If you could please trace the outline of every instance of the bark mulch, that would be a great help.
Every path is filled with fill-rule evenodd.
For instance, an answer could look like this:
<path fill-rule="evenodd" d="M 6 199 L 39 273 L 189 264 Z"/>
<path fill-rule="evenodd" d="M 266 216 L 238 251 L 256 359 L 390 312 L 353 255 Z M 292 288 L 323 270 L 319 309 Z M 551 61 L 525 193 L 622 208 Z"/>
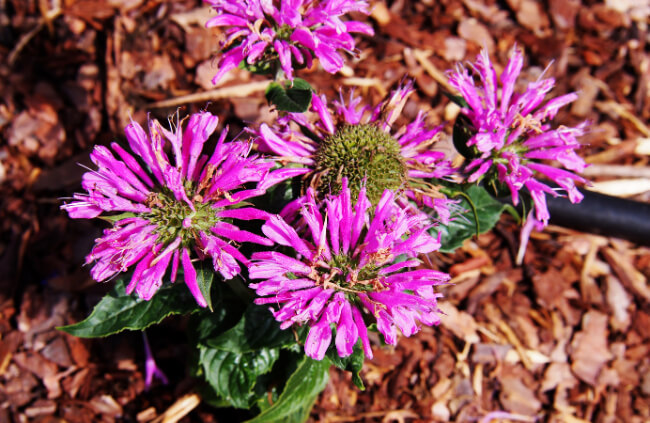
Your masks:
<path fill-rule="evenodd" d="M 92 282 L 83 261 L 102 228 L 100 222 L 71 221 L 59 209 L 62 200 L 78 189 L 92 147 L 123 136 L 123 127 L 132 119 L 143 123 L 148 113 L 162 120 L 179 109 L 182 115 L 205 108 L 219 115 L 234 135 L 249 123 L 273 120 L 273 114 L 263 98 L 264 78 L 233 70 L 216 88 L 209 81 L 215 72 L 220 30 L 202 27 L 212 14 L 200 1 L 140 0 L 0 0 L 0 394 L 0 422 L 232 422 L 245 418 L 240 412 L 210 408 L 195 392 L 198 381 L 189 377 L 183 318 L 170 319 L 147 332 L 157 361 L 172 383 L 145 390 L 143 341 L 139 333 L 125 333 L 98 340 L 81 340 L 54 329 L 84 318 L 110 285 Z M 396 348 L 379 348 L 361 373 L 367 389 L 359 392 L 344 372 L 331 370 L 331 381 L 311 412 L 313 422 L 457 422 L 524 421 L 624 423 L 650 422 L 650 249 L 624 241 L 551 226 L 532 238 L 522 267 L 514 264 L 519 232 L 513 219 L 505 215 L 494 230 L 469 241 L 453 254 L 430 254 L 431 265 L 452 274 L 452 283 L 444 288 L 442 324 L 401 340 Z M 580 154 L 592 165 L 586 172 L 596 191 L 650 201 L 650 0 L 426 0 L 381 2 L 376 1 L 370 18 L 377 35 L 359 39 L 359 53 L 334 77 L 315 67 L 302 76 L 331 97 L 341 87 L 351 87 L 376 103 L 406 75 L 416 80 L 417 92 L 403 110 L 407 119 L 426 109 L 431 125 L 453 120 L 460 111 L 445 98 L 446 71 L 459 61 L 472 59 L 483 46 L 502 68 L 514 43 L 527 52 L 524 80 L 536 80 L 543 72 L 558 79 L 554 95 L 578 90 L 580 98 L 557 116 L 556 123 L 570 125 L 588 119 L 593 123 Z"/>

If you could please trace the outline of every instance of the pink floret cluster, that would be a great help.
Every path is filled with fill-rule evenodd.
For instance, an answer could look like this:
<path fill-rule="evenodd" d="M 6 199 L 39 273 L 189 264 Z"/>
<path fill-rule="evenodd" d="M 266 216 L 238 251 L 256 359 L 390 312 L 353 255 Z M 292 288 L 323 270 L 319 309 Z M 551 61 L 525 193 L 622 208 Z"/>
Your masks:
<path fill-rule="evenodd" d="M 319 149 L 326 139 L 336 134 L 341 128 L 362 125 L 373 125 L 394 139 L 399 144 L 401 157 L 407 169 L 406 176 L 419 184 L 405 184 L 401 188 L 406 197 L 433 210 L 436 220 L 444 224 L 449 223 L 454 202 L 437 192 L 428 192 L 418 188 L 428 178 L 444 179 L 457 171 L 446 157 L 444 152 L 432 148 L 438 140 L 443 126 L 429 127 L 426 123 L 427 114 L 421 110 L 416 117 L 405 125 L 399 126 L 395 124 L 410 95 L 415 91 L 412 80 L 406 80 L 373 108 L 363 104 L 363 99 L 350 91 L 347 97 L 341 92 L 338 99 L 328 104 L 325 97 L 313 94 L 311 103 L 312 119 L 301 113 L 291 113 L 277 120 L 276 125 L 270 126 L 264 123 L 257 130 L 253 131 L 260 150 L 270 154 L 278 161 L 291 166 L 295 175 L 308 175 L 317 171 L 317 156 Z"/>
<path fill-rule="evenodd" d="M 422 110 L 400 126 L 396 124 L 410 95 L 415 91 L 411 81 L 403 81 L 374 108 L 352 93 L 330 103 L 314 92 L 309 113 L 283 113 L 274 124 L 244 129 L 251 141 L 227 141 L 227 127 L 214 137 L 220 119 L 208 112 L 196 113 L 166 129 L 156 119 L 148 119 L 148 132 L 134 121 L 125 128 L 127 145 L 96 146 L 90 156 L 96 168 L 83 175 L 83 191 L 62 207 L 73 218 L 103 218 L 111 223 L 87 257 L 93 279 L 103 282 L 131 270 L 126 291 L 149 301 L 165 281 L 174 282 L 180 273 L 199 307 L 209 306 L 209 292 L 204 292 L 196 265 L 205 260 L 225 280 L 242 274 L 256 294 L 255 304 L 267 306 L 283 330 L 296 326 L 308 326 L 304 349 L 308 356 L 321 361 L 332 347 L 343 358 L 360 348 L 368 358 L 373 356 L 367 329 L 374 325 L 387 344 L 396 344 L 398 332 L 410 337 L 426 325 L 439 324 L 436 286 L 449 282 L 450 275 L 423 265 L 422 257 L 441 248 L 441 232 L 433 227 L 451 222 L 456 201 L 448 199 L 437 184 L 441 179 L 457 183 L 459 170 L 465 182 L 485 181 L 507 187 L 515 204 L 519 203 L 521 190 L 527 190 L 535 204 L 522 233 L 522 239 L 549 222 L 545 195 L 558 196 L 563 189 L 573 203 L 583 199 L 575 184 L 587 182 L 575 174 L 587 166 L 576 153 L 587 124 L 553 129 L 549 123 L 561 107 L 577 99 L 575 92 L 544 102 L 554 83 L 552 77 L 531 82 L 523 93 L 516 93 L 515 86 L 523 65 L 523 55 L 516 49 L 499 78 L 485 50 L 469 68 L 459 65 L 448 81 L 462 96 L 470 137 L 466 144 L 472 156 L 459 169 L 435 146 L 443 127 L 430 127 Z M 206 25 L 224 28 L 226 39 L 215 82 L 243 61 L 255 67 L 270 66 L 292 80 L 295 69 L 318 58 L 326 71 L 334 73 L 344 65 L 339 50 L 353 51 L 356 45 L 350 33 L 373 34 L 369 25 L 340 18 L 348 12 L 368 12 L 366 1 L 340 0 L 244 0 L 240 1 L 206 0 L 217 13 Z M 274 215 L 251 204 L 281 182 L 295 177 L 292 187 L 284 186 L 283 211 Z M 263 246 L 247 257 L 239 248 L 244 242 Z M 377 161 L 360 167 L 370 150 Z M 329 153 L 329 145 L 342 146 L 345 151 Z M 561 188 L 554 188 L 539 179 L 551 180 Z M 346 155 L 352 150 L 362 152 L 351 159 Z M 356 182 L 346 172 L 352 168 Z"/>
<path fill-rule="evenodd" d="M 421 263 L 416 256 L 434 251 L 440 247 L 440 241 L 430 235 L 422 214 L 409 214 L 396 202 L 394 193 L 387 189 L 377 205 L 373 207 L 362 189 L 353 203 L 346 180 L 340 193 L 329 197 L 322 212 L 311 190 L 300 212 L 305 225 L 297 230 L 278 216 L 273 217 L 261 227 L 265 235 L 277 244 L 289 248 L 289 255 L 276 251 L 254 253 L 249 270 L 251 279 L 262 279 L 250 285 L 259 296 L 255 303 L 280 305 L 279 309 L 270 309 L 283 328 L 306 324 L 310 327 L 304 347 L 307 355 L 317 360 L 324 358 L 333 338 L 339 357 L 349 356 L 358 340 L 367 358 L 373 356 L 368 338 L 366 321 L 375 321 L 378 329 L 388 344 L 396 344 L 398 328 L 406 337 L 418 332 L 421 324 L 430 325 L 439 323 L 437 299 L 441 294 L 435 292 L 433 286 L 449 281 L 449 275 L 435 270 L 418 268 Z"/>
<path fill-rule="evenodd" d="M 114 222 L 112 227 L 106 230 L 86 259 L 87 263 L 95 262 L 90 274 L 96 281 L 105 281 L 133 267 L 133 274 L 127 287 L 127 293 L 135 292 L 143 299 L 149 300 L 160 287 L 167 270 L 171 265 L 171 282 L 175 281 L 179 267 L 182 266 L 185 283 L 200 306 L 208 305 L 197 283 L 197 274 L 193 262 L 197 259 L 212 258 L 214 269 L 227 279 L 241 272 L 238 262 L 248 263 L 234 242 L 251 242 L 269 246 L 270 240 L 234 226 L 232 220 L 267 219 L 268 213 L 251 207 L 241 207 L 241 202 L 264 193 L 263 188 L 246 188 L 246 183 L 256 183 L 267 177 L 273 163 L 254 155 L 249 155 L 250 146 L 244 142 L 225 142 L 227 130 L 222 132 L 211 154 L 203 153 L 204 145 L 218 126 L 218 117 L 204 112 L 191 115 L 184 131 L 180 125 L 174 130 L 166 130 L 154 119 L 149 119 L 149 135 L 134 121 L 125 129 L 128 150 L 113 142 L 111 148 L 96 146 L 90 156 L 97 169 L 83 175 L 82 186 L 87 192 L 73 195 L 75 200 L 61 207 L 73 218 L 103 217 Z M 169 158 L 164 146 L 170 144 L 173 161 Z"/>
<path fill-rule="evenodd" d="M 559 196 L 560 192 L 538 179 L 549 179 L 566 192 L 573 203 L 581 202 L 583 196 L 576 187 L 576 182 L 585 183 L 585 179 L 572 172 L 582 172 L 587 165 L 575 151 L 582 146 L 577 138 L 585 133 L 587 124 L 583 123 L 573 127 L 561 126 L 553 130 L 549 122 L 557 113 L 560 108 L 577 99 L 577 93 L 569 93 L 544 102 L 545 98 L 554 86 L 555 80 L 551 78 L 542 78 L 530 83 L 523 93 L 515 93 L 515 85 L 523 65 L 523 54 L 516 48 L 499 79 L 486 51 L 482 51 L 469 70 L 461 65 L 450 75 L 449 84 L 459 91 L 467 105 L 461 112 L 470 119 L 474 134 L 466 145 L 475 149 L 476 157 L 469 161 L 463 169 L 468 176 L 468 182 L 475 182 L 491 174 L 508 187 L 515 205 L 519 203 L 519 191 L 525 187 L 533 198 L 536 219 L 546 225 L 550 216 L 547 208 L 545 195 Z M 558 168 L 542 162 L 547 161 L 557 161 L 564 169 Z M 474 75 L 479 78 L 479 84 L 475 83 Z"/>
<path fill-rule="evenodd" d="M 344 65 L 344 60 L 339 51 L 355 52 L 355 41 L 351 33 L 374 35 L 373 29 L 367 24 L 352 20 L 342 20 L 340 16 L 352 12 L 367 13 L 368 2 L 355 0 L 326 0 L 322 1 L 304 0 L 206 0 L 218 14 L 207 22 L 207 27 L 225 27 L 225 39 L 222 43 L 223 53 L 219 61 L 219 69 L 212 82 L 217 83 L 225 73 L 238 66 L 244 59 L 247 64 L 256 66 L 269 65 L 273 66 L 277 63 L 288 79 L 293 80 L 294 66 L 311 67 L 314 56 L 319 60 L 323 68 L 330 73 L 338 72 Z"/>

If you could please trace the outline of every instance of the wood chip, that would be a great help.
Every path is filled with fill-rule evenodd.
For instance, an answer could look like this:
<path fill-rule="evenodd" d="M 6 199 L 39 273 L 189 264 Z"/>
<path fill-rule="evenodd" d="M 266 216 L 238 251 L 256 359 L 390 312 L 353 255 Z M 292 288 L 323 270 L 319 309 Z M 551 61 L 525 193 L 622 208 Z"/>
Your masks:
<path fill-rule="evenodd" d="M 632 291 L 636 295 L 638 295 L 643 298 L 646 302 L 650 302 L 650 288 L 648 285 L 646 277 L 636 269 L 630 259 L 630 258 L 611 248 L 605 248 L 603 251 L 604 256 L 609 264 L 613 269 L 620 281 Z"/>
<path fill-rule="evenodd" d="M 25 415 L 30 418 L 35 418 L 41 416 L 50 416 L 54 415 L 57 409 L 57 405 L 55 401 L 49 400 L 39 399 L 30 406 L 25 409 Z"/>
<path fill-rule="evenodd" d="M 459 311 L 456 307 L 447 302 L 439 302 L 438 305 L 443 314 L 441 318 L 441 325 L 447 328 L 464 341 L 471 344 L 479 342 L 479 338 L 477 332 L 477 326 L 473 317 L 469 314 L 463 311 Z"/>
<path fill-rule="evenodd" d="M 620 104 L 613 101 L 607 101 L 603 102 L 596 102 L 596 107 L 603 112 L 609 114 L 614 117 L 620 117 L 629 121 L 633 124 L 640 133 L 646 137 L 650 137 L 650 128 L 634 114 L 631 112 L 624 106 Z"/>
<path fill-rule="evenodd" d="M 112 396 L 103 394 L 92 398 L 89 403 L 90 407 L 92 407 L 96 413 L 112 417 L 118 417 L 122 415 L 123 411 L 122 407 Z"/>
<path fill-rule="evenodd" d="M 391 19 L 391 15 L 386 5 L 383 1 L 379 1 L 375 3 L 374 2 L 371 12 L 370 16 L 376 20 L 379 25 L 385 25 L 389 24 Z"/>
<path fill-rule="evenodd" d="M 458 34 L 467 41 L 470 41 L 481 48 L 485 47 L 491 53 L 494 51 L 495 43 L 487 27 L 474 18 L 463 19 L 458 26 Z"/>
<path fill-rule="evenodd" d="M 608 333 L 607 329 L 608 321 L 608 315 L 594 310 L 590 310 L 584 316 L 582 322 L 582 330 L 575 334 L 571 346 L 572 370 L 577 377 L 593 386 L 595 386 L 599 374 L 604 365 L 613 358 L 611 353 L 608 348 Z"/>
<path fill-rule="evenodd" d="M 258 81 L 244 84 L 225 87 L 199 93 L 181 96 L 148 104 L 146 107 L 150 109 L 166 108 L 179 106 L 188 103 L 197 103 L 226 98 L 235 97 L 245 97 L 255 93 L 264 91 L 270 82 L 267 81 Z"/>
<path fill-rule="evenodd" d="M 632 178 L 630 179 L 619 179 L 610 181 L 592 182 L 591 185 L 586 187 L 588 190 L 611 196 L 624 197 L 628 197 L 644 193 L 650 190 L 650 178 Z"/>
<path fill-rule="evenodd" d="M 499 397 L 501 402 L 507 410 L 520 414 L 527 415 L 534 415 L 541 409 L 542 403 L 536 397 L 534 391 L 523 382 L 520 378 L 515 375 L 507 375 L 501 378 L 502 391 Z"/>
<path fill-rule="evenodd" d="M 142 423 L 147 422 L 154 419 L 157 415 L 157 411 L 154 407 L 150 407 L 140 412 L 136 415 L 136 419 L 137 421 Z"/>
<path fill-rule="evenodd" d="M 449 84 L 448 79 L 444 72 L 438 69 L 428 58 L 432 53 L 421 50 L 415 49 L 413 52 L 415 58 L 421 65 L 426 72 L 448 92 L 455 92 L 453 88 Z"/>
<path fill-rule="evenodd" d="M 153 423 L 176 423 L 188 414 L 195 408 L 198 406 L 201 400 L 197 394 L 187 394 L 180 398 L 160 416 L 153 421 Z"/>
<path fill-rule="evenodd" d="M 625 332 L 630 325 L 631 321 L 628 309 L 632 302 L 630 296 L 617 278 L 609 274 L 606 279 L 607 283 L 606 297 L 608 305 L 612 311 L 612 315 L 610 319 L 610 324 L 613 330 Z"/>

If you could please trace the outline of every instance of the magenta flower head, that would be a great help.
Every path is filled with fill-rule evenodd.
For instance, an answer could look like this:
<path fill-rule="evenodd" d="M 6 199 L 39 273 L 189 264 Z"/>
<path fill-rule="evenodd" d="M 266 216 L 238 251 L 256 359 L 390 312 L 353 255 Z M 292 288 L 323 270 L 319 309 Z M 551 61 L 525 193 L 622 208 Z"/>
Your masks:
<path fill-rule="evenodd" d="M 310 326 L 305 345 L 306 354 L 319 361 L 323 358 L 332 340 L 332 329 L 336 329 L 335 344 L 340 357 L 350 356 L 358 339 L 366 356 L 372 358 L 372 352 L 368 338 L 366 321 L 375 320 L 378 329 L 388 344 L 396 344 L 397 328 L 406 336 L 419 332 L 420 324 L 433 325 L 439 322 L 437 300 L 441 295 L 435 292 L 433 287 L 450 280 L 447 274 L 434 270 L 417 268 L 420 263 L 416 255 L 429 253 L 440 247 L 439 239 L 430 236 L 422 214 L 410 214 L 394 201 L 394 193 L 387 189 L 376 206 L 372 206 L 363 188 L 359 191 L 357 203 L 352 205 L 350 190 L 344 177 L 341 192 L 327 199 L 323 207 L 326 211 L 325 215 L 319 210 L 312 189 L 308 189 L 307 200 L 302 209 L 302 216 L 306 225 L 302 236 L 279 216 L 271 217 L 262 228 L 265 235 L 280 245 L 288 248 L 288 255 L 278 251 L 258 252 L 253 254 L 249 272 L 250 278 L 263 280 L 249 285 L 260 296 L 255 303 L 280 305 L 279 309 L 270 309 L 283 330 L 295 324 Z M 405 257 L 404 261 L 396 261 L 399 256 Z"/>
<path fill-rule="evenodd" d="M 385 189 L 403 190 L 408 197 L 434 209 L 444 224 L 449 220 L 448 201 L 426 178 L 443 178 L 455 172 L 443 152 L 432 150 L 432 146 L 436 143 L 441 127 L 428 128 L 425 122 L 426 114 L 421 111 L 413 121 L 397 129 L 392 128 L 413 89 L 412 82 L 408 81 L 401 85 L 373 109 L 366 105 L 362 105 L 362 99 L 351 92 L 347 104 L 341 93 L 340 101 L 335 101 L 329 109 L 323 96 L 313 95 L 311 109 L 317 117 L 314 122 L 303 114 L 294 113 L 280 119 L 274 128 L 263 123 L 257 133 L 257 140 L 260 150 L 275 154 L 278 161 L 293 168 L 296 173 L 302 173 L 306 187 L 310 186 L 321 196 L 331 193 L 339 194 L 344 176 L 348 180 L 352 196 L 356 198 L 362 185 L 366 185 L 366 193 L 372 204 L 377 204 Z"/>
<path fill-rule="evenodd" d="M 318 58 L 324 69 L 330 73 L 335 73 L 343 67 L 344 61 L 338 50 L 355 51 L 355 41 L 350 33 L 359 33 L 373 35 L 373 30 L 369 25 L 356 21 L 342 21 L 341 16 L 350 12 L 368 13 L 366 1 L 352 0 L 237 0 L 204 0 L 215 9 L 218 15 L 208 21 L 206 27 L 225 27 L 226 39 L 222 42 L 223 54 L 218 62 L 219 69 L 213 80 L 214 84 L 227 72 L 236 67 L 244 60 L 258 71 L 271 72 L 281 69 L 288 79 L 293 80 L 294 67 L 310 67 L 314 56 Z"/>
<path fill-rule="evenodd" d="M 469 175 L 468 182 L 474 182 L 484 178 L 491 184 L 505 184 L 511 193 L 513 202 L 518 205 L 520 189 L 527 188 L 534 202 L 537 219 L 546 224 L 549 218 L 545 195 L 559 196 L 557 191 L 535 178 L 543 177 L 554 182 L 567 192 L 570 200 L 575 203 L 582 201 L 582 195 L 575 186 L 575 182 L 586 183 L 585 179 L 573 173 L 582 171 L 586 166 L 584 160 L 577 155 L 575 150 L 581 146 L 577 138 L 585 133 L 586 122 L 574 127 L 563 126 L 552 130 L 549 122 L 563 106 L 577 99 L 577 93 L 570 93 L 553 99 L 542 105 L 547 94 L 554 86 L 554 78 L 541 79 L 530 83 L 523 93 L 515 94 L 515 83 L 523 65 L 523 54 L 516 48 L 499 79 L 485 49 L 473 64 L 469 64 L 473 74 L 460 64 L 450 77 L 449 83 L 459 91 L 468 106 L 461 110 L 469 122 L 471 136 L 465 145 L 456 145 L 470 160 L 463 170 Z M 550 160 L 559 162 L 563 169 L 544 164 L 539 160 Z M 480 84 L 476 86 L 474 76 L 480 77 Z M 501 87 L 499 99 L 498 80 Z"/>
<path fill-rule="evenodd" d="M 173 131 L 164 130 L 157 120 L 149 120 L 149 135 L 134 121 L 125 128 L 130 152 L 115 143 L 111 144 L 112 150 L 104 146 L 96 146 L 90 157 L 98 169 L 84 174 L 82 184 L 87 193 L 73 195 L 74 201 L 61 207 L 73 218 L 93 218 L 99 216 L 114 222 L 112 227 L 106 230 L 86 259 L 87 263 L 96 262 L 90 273 L 96 281 L 104 281 L 132 267 L 134 271 L 126 290 L 129 294 L 134 291 L 143 299 L 150 300 L 162 283 L 163 278 L 171 264 L 171 282 L 175 281 L 179 264 L 183 269 L 185 282 L 199 305 L 205 307 L 207 303 L 197 283 L 197 273 L 192 263 L 195 259 L 212 258 L 214 269 L 227 279 L 241 272 L 238 262 L 247 263 L 247 259 L 237 250 L 235 242 L 252 242 L 264 245 L 273 245 L 268 239 L 240 229 L 232 223 L 232 219 L 267 219 L 267 213 L 250 207 L 241 207 L 240 202 L 263 193 L 262 189 L 244 189 L 244 183 L 261 181 L 273 164 L 254 156 L 248 156 L 250 146 L 243 142 L 224 142 L 227 129 L 222 132 L 211 155 L 202 154 L 204 145 L 218 125 L 218 117 L 206 112 L 190 115 L 184 132 L 180 125 Z M 163 147 L 168 140 L 175 162 L 170 161 Z"/>

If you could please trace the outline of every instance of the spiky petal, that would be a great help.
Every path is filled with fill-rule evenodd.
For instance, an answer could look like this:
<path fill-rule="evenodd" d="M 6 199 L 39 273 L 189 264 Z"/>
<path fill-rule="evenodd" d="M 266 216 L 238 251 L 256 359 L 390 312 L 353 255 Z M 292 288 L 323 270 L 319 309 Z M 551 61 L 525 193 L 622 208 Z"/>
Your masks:
<path fill-rule="evenodd" d="M 225 142 L 227 129 L 222 132 L 211 155 L 204 154 L 204 145 L 217 128 L 218 117 L 206 112 L 189 116 L 185 130 L 179 125 L 173 130 L 164 129 L 156 120 L 149 120 L 149 135 L 134 121 L 125 128 L 129 150 L 113 143 L 111 148 L 96 146 L 90 157 L 98 169 L 84 174 L 82 184 L 87 193 L 73 195 L 75 200 L 61 207 L 73 218 L 113 217 L 113 226 L 106 230 L 86 259 L 87 263 L 95 262 L 90 274 L 96 281 L 105 281 L 133 267 L 133 274 L 127 286 L 127 293 L 135 292 L 143 299 L 149 300 L 160 287 L 171 265 L 170 280 L 174 281 L 181 263 L 186 284 L 200 307 L 208 304 L 199 287 L 193 261 L 207 257 L 213 258 L 214 269 L 227 279 L 241 272 L 238 262 L 248 263 L 232 242 L 251 242 L 271 246 L 268 239 L 241 229 L 231 223 L 233 219 L 265 219 L 269 216 L 263 211 L 248 207 L 234 208 L 241 201 L 262 194 L 264 189 L 245 189 L 244 183 L 262 181 L 274 163 L 249 154 L 250 146 L 243 142 Z M 163 148 L 167 142 L 171 143 L 172 161 Z"/>
<path fill-rule="evenodd" d="M 369 25 L 356 21 L 342 21 L 341 16 L 350 12 L 368 13 L 366 1 L 352 0 L 329 0 L 319 1 L 293 0 L 206 0 L 218 14 L 207 22 L 206 27 L 225 27 L 226 38 L 221 47 L 228 50 L 220 57 L 219 70 L 213 79 L 213 83 L 217 82 L 230 70 L 238 66 L 243 59 L 249 64 L 262 68 L 267 65 L 280 67 L 289 79 L 293 80 L 294 64 L 310 67 L 314 56 L 318 58 L 324 69 L 330 73 L 335 73 L 343 67 L 344 61 L 338 50 L 355 51 L 355 43 L 352 33 L 360 33 L 373 36 L 373 30 Z"/>
<path fill-rule="evenodd" d="M 585 179 L 573 173 L 583 171 L 587 164 L 575 152 L 581 145 L 577 139 L 585 133 L 587 124 L 583 122 L 575 127 L 560 127 L 553 130 L 547 121 L 556 115 L 559 108 L 577 99 L 577 93 L 570 93 L 550 100 L 543 105 L 545 97 L 554 86 L 554 78 L 541 78 L 531 82 L 523 93 L 515 93 L 515 84 L 523 66 L 523 53 L 515 47 L 513 54 L 497 82 L 496 72 L 485 49 L 470 66 L 481 82 L 477 86 L 471 73 L 461 65 L 450 75 L 449 84 L 457 89 L 468 105 L 462 111 L 470 120 L 475 132 L 466 145 L 475 149 L 475 158 L 467 163 L 462 170 L 466 173 L 469 183 L 488 177 L 494 178 L 508 187 L 515 205 L 519 203 L 519 191 L 525 187 L 530 193 L 535 207 L 535 218 L 545 226 L 550 218 L 546 204 L 545 195 L 560 196 L 558 191 L 539 181 L 540 177 L 554 182 L 567 192 L 570 201 L 576 203 L 582 201 L 582 195 L 576 187 L 576 183 L 586 183 Z M 557 161 L 566 171 L 539 161 Z M 501 87 L 501 99 L 498 98 L 498 81 Z"/>
<path fill-rule="evenodd" d="M 311 189 L 300 212 L 307 225 L 300 233 L 279 216 L 271 217 L 263 227 L 263 232 L 276 243 L 289 248 L 287 254 L 279 252 L 258 252 L 253 254 L 249 270 L 250 278 L 262 280 L 250 285 L 260 297 L 254 301 L 258 304 L 280 305 L 278 309 L 271 308 L 272 313 L 285 329 L 293 325 L 309 325 L 310 329 L 305 344 L 305 353 L 318 361 L 323 358 L 333 338 L 331 326 L 336 328 L 335 347 L 341 357 L 349 356 L 359 340 L 366 356 L 373 357 L 363 315 L 369 320 L 376 320 L 378 328 L 387 343 L 395 344 L 398 328 L 406 337 L 416 333 L 422 325 L 438 324 L 437 298 L 442 295 L 435 292 L 433 287 L 449 280 L 449 275 L 436 270 L 416 268 L 421 264 L 417 257 L 440 248 L 439 239 L 431 237 L 427 231 L 429 225 L 422 221 L 422 215 L 411 215 L 395 202 L 395 194 L 386 189 L 377 207 L 372 207 L 363 188 L 359 193 L 356 203 L 352 203 L 346 179 L 339 195 L 330 196 L 323 210 L 319 209 Z M 398 256 L 405 256 L 407 260 L 397 261 Z"/>

